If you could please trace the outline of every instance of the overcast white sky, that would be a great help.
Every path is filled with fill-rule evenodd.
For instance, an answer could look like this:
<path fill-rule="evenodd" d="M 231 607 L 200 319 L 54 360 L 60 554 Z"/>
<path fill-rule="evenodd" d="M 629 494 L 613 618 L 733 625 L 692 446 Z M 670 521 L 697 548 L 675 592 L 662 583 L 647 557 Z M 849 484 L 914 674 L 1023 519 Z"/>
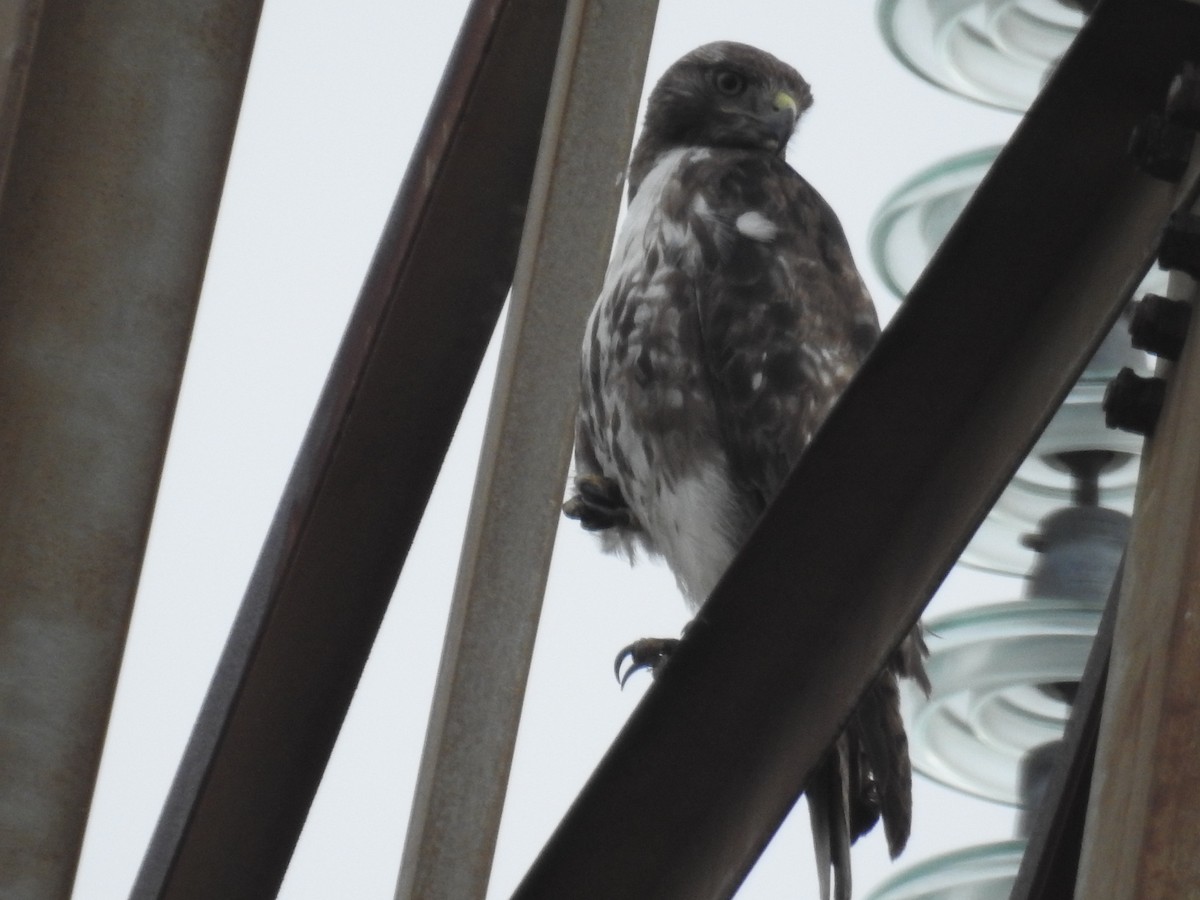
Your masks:
<path fill-rule="evenodd" d="M 269 2 L 262 22 L 133 622 L 75 896 L 79 900 L 122 898 L 131 885 L 308 420 L 465 9 L 463 0 L 399 4 L 366 0 Z M 953 98 L 917 79 L 890 57 L 876 31 L 872 3 L 663 0 L 649 70 L 651 83 L 675 58 L 707 40 L 732 39 L 758 45 L 793 63 L 813 86 L 816 101 L 788 155 L 838 211 L 885 319 L 896 305 L 870 267 L 865 245 L 869 223 L 884 197 L 915 172 L 951 155 L 1004 141 L 1018 119 Z M 288 900 L 392 897 L 482 429 L 491 374 L 485 366 L 402 578 L 281 893 Z M 507 897 L 649 682 L 643 678 L 618 691 L 610 667 L 616 650 L 638 636 L 677 633 L 686 615 L 672 578 L 660 567 L 630 568 L 602 554 L 569 522 L 559 533 L 490 896 Z M 921 779 L 912 841 L 901 866 L 949 849 L 1011 836 L 1012 811 L 958 796 Z M 738 897 L 753 900 L 816 896 L 805 813 L 792 817 Z M 1019 581 L 958 573 L 935 602 L 943 609 L 1016 597 Z M 873 835 L 855 848 L 857 897 L 893 871 L 879 835 Z"/>

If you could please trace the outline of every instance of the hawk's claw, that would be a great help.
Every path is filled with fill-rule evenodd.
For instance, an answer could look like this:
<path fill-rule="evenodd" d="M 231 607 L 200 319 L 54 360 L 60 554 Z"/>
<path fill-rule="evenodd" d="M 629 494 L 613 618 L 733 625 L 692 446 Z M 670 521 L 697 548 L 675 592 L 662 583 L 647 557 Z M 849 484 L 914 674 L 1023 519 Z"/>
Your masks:
<path fill-rule="evenodd" d="M 636 529 L 638 525 L 625 501 L 618 484 L 613 480 L 601 475 L 590 474 L 575 477 L 574 485 L 576 493 L 563 504 L 563 512 L 567 517 L 578 520 L 586 530 L 595 531 L 616 527 Z"/>
<path fill-rule="evenodd" d="M 680 643 L 678 639 L 664 638 L 644 638 L 633 642 L 618 653 L 614 665 L 614 672 L 622 689 L 630 677 L 636 672 L 642 669 L 651 669 L 652 675 L 657 676 L 661 666 L 663 666 Z M 622 675 L 622 668 L 628 660 L 629 667 Z"/>

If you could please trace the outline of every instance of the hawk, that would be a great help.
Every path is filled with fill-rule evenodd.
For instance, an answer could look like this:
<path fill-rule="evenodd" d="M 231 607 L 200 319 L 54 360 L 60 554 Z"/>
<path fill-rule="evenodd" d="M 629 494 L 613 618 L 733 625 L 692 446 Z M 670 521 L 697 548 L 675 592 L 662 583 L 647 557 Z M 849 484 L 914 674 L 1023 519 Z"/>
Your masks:
<path fill-rule="evenodd" d="M 629 166 L 629 209 L 583 340 L 573 491 L 564 511 L 600 536 L 605 549 L 634 558 L 638 550 L 666 559 L 693 613 L 707 597 L 879 336 L 878 318 L 837 218 L 822 197 L 783 158 L 799 117 L 812 103 L 810 88 L 793 67 L 744 43 L 720 42 L 699 47 L 669 68 L 651 93 L 642 132 Z M 806 785 L 823 897 L 850 898 L 849 845 L 882 818 L 892 857 L 904 848 L 911 826 L 911 767 L 899 708 L 897 676 L 915 677 L 927 689 L 920 632 L 915 630 L 889 660 Z M 678 642 L 645 638 L 620 652 L 616 669 L 657 668 Z"/>

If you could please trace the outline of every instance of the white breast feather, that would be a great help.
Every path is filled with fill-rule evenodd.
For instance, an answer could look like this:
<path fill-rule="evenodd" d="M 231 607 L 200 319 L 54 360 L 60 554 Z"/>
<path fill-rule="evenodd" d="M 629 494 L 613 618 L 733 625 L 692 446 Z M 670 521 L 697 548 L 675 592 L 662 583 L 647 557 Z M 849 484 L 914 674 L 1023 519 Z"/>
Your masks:
<path fill-rule="evenodd" d="M 663 556 L 675 574 L 689 606 L 695 610 L 711 591 L 733 557 L 748 523 L 739 512 L 738 493 L 729 478 L 723 450 L 716 446 L 707 447 L 702 458 L 667 482 L 653 469 L 644 449 L 644 440 L 652 443 L 657 466 L 672 450 L 650 435 L 632 433 L 628 424 L 633 416 L 622 414 L 620 428 L 612 437 L 621 448 L 631 472 L 629 483 L 622 486 L 626 499 L 643 527 L 641 543 L 651 554 Z M 673 184 L 683 166 L 710 155 L 704 148 L 683 148 L 664 153 L 644 179 L 628 209 L 587 333 L 595 328 L 602 353 L 611 345 L 612 337 L 599 323 L 618 293 L 636 281 L 638 301 L 644 305 L 634 311 L 635 331 L 630 335 L 629 358 L 636 359 L 640 350 L 637 340 L 639 317 L 654 304 L 670 304 L 669 292 L 644 277 L 647 252 L 666 247 L 676 249 L 692 247 L 700 254 L 699 242 L 690 235 L 686 225 L 663 215 L 662 194 Z M 738 220 L 736 229 L 758 241 L 772 239 L 777 227 L 757 213 L 747 213 Z M 618 469 L 599 441 L 597 448 L 604 471 L 611 473 Z M 713 219 L 702 197 L 692 203 L 692 212 L 709 220 Z M 629 552 L 628 542 L 604 540 L 605 549 Z M 683 403 L 681 391 L 664 392 L 664 404 Z M 607 399 L 614 408 L 621 410 L 625 399 L 617 395 Z M 584 343 L 585 366 L 590 364 L 591 340 Z"/>
<path fill-rule="evenodd" d="M 695 612 L 711 592 L 735 555 L 745 526 L 740 520 L 736 490 L 729 479 L 724 459 L 699 467 L 663 489 L 656 502 L 650 527 L 655 537 L 657 550 L 667 561 L 675 575 L 690 609 Z"/>

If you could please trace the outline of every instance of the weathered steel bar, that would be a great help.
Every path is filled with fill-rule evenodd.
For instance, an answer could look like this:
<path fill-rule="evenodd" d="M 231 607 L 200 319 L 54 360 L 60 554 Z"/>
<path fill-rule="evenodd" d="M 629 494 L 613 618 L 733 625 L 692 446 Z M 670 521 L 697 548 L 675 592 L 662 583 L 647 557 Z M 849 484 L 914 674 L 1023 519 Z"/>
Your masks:
<path fill-rule="evenodd" d="M 579 349 L 567 336 L 581 334 L 607 264 L 646 65 L 657 4 L 643 0 L 573 0 L 568 6 L 491 406 L 396 895 L 398 899 L 485 897 L 554 539 L 561 516 L 560 503 L 572 445 Z"/>
<path fill-rule="evenodd" d="M 1010 900 L 1062 900 L 1074 894 L 1101 713 L 1107 680 L 1113 633 L 1123 575 L 1123 564 L 1116 572 L 1106 607 L 1096 634 L 1063 737 L 1063 746 L 1058 770 L 1053 775 L 1040 808 L 1034 810 L 1033 827 Z"/>
<path fill-rule="evenodd" d="M 1200 41 L 1200 6 L 1179 0 L 1105 0 L 1091 17 L 839 405 L 633 715 L 514 895 L 521 900 L 644 898 L 695 900 L 730 896 L 800 793 L 806 777 L 891 649 L 913 623 L 991 504 L 1092 353 L 1152 259 L 1162 223 L 1176 200 L 1177 189 L 1138 173 L 1125 153 L 1132 128 L 1149 112 L 1160 110 L 1169 82 Z"/>
<path fill-rule="evenodd" d="M 0 897 L 57 900 L 71 893 L 174 410 L 256 30 L 260 4 L 202 0 L 114 0 L 100 5 L 49 0 L 3 4 L 3 69 L 0 76 L 0 353 Z"/>
<path fill-rule="evenodd" d="M 276 894 L 512 279 L 566 0 L 477 0 L 470 10 L 376 253 L 134 887 L 134 898 L 262 898 Z"/>
<path fill-rule="evenodd" d="M 1194 896 L 1200 881 L 1200 693 L 1200 452 L 1200 337 L 1195 314 L 1179 361 L 1167 367 L 1167 397 L 1143 457 L 1122 594 L 1124 598 L 1117 616 L 1108 687 L 1103 708 L 1076 897 L 1091 900 L 1161 900 Z M 1194 305 L 1197 295 L 1193 282 L 1189 299 Z"/>

